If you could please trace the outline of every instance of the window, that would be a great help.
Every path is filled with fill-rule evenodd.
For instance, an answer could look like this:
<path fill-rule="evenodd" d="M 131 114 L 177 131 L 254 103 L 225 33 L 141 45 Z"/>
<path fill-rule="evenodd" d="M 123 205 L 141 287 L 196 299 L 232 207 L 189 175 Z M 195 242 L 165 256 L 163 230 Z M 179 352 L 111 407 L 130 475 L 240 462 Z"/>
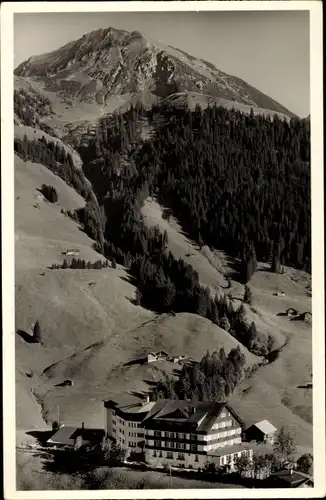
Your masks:
<path fill-rule="evenodd" d="M 168 459 L 172 459 L 173 457 L 173 453 L 169 451 L 167 453 L 167 457 Z"/>
<path fill-rule="evenodd" d="M 161 441 L 159 440 L 155 440 L 154 442 L 154 446 L 158 448 L 162 447 L 161 446 Z"/>
<path fill-rule="evenodd" d="M 186 444 L 184 443 L 180 443 L 181 450 L 182 449 L 186 449 Z"/>
<path fill-rule="evenodd" d="M 169 432 L 166 431 L 165 433 L 165 437 L 169 437 Z"/>
<path fill-rule="evenodd" d="M 195 444 L 191 444 L 191 449 L 190 447 L 191 451 L 197 451 L 197 445 Z"/>
<path fill-rule="evenodd" d="M 156 436 L 160 437 L 161 435 L 161 431 L 155 430 L 154 432 L 154 436 Z"/>
<path fill-rule="evenodd" d="M 176 448 L 179 449 L 180 449 L 180 443 L 178 442 L 176 442 Z"/>
<path fill-rule="evenodd" d="M 158 456 L 156 454 L 156 450 L 154 450 L 153 453 L 153 457 L 154 457 Z"/>
<path fill-rule="evenodd" d="M 198 462 L 198 455 L 195 455 L 195 461 Z"/>
<path fill-rule="evenodd" d="M 169 435 L 170 438 L 174 438 L 174 432 L 170 432 Z"/>
<path fill-rule="evenodd" d="M 160 450 L 159 453 L 159 457 L 163 458 L 162 457 L 163 455 L 162 454 L 162 450 Z"/>
<path fill-rule="evenodd" d="M 197 435 L 195 434 L 191 434 L 191 435 L 190 439 L 193 440 L 197 440 Z"/>
<path fill-rule="evenodd" d="M 178 453 L 178 460 L 185 460 L 185 456 L 184 453 Z"/>

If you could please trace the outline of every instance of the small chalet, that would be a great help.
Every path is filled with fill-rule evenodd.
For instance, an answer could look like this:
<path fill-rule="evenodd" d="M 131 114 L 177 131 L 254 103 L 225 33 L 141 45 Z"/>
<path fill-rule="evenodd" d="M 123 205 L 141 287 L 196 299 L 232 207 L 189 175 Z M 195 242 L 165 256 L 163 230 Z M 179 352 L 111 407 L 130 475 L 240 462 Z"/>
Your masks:
<path fill-rule="evenodd" d="M 301 488 L 312 487 L 314 486 L 313 479 L 308 475 L 292 469 L 288 470 L 286 469 L 273 473 L 269 478 L 271 485 L 275 488 Z"/>
<path fill-rule="evenodd" d="M 273 444 L 274 440 L 275 433 L 277 430 L 268 420 L 264 420 L 254 424 L 246 430 L 246 437 L 248 441 L 254 441 L 266 443 Z"/>
<path fill-rule="evenodd" d="M 290 308 L 286 310 L 286 315 L 289 317 L 293 317 L 298 315 L 298 311 L 297 310 L 293 308 Z"/>
<path fill-rule="evenodd" d="M 96 443 L 100 443 L 105 435 L 104 429 L 95 429 L 85 428 L 83 422 L 81 428 L 62 425 L 47 441 L 46 443 L 48 446 L 65 447 L 73 447 L 77 438 L 77 437 L 81 436 L 84 444 Z"/>
<path fill-rule="evenodd" d="M 80 251 L 79 249 L 67 249 L 65 253 L 65 255 L 70 256 L 72 256 L 79 257 Z"/>
<path fill-rule="evenodd" d="M 147 359 L 148 363 L 156 361 L 165 360 L 166 360 L 169 358 L 169 354 L 166 352 L 162 350 L 158 352 L 152 352 L 147 355 Z"/>

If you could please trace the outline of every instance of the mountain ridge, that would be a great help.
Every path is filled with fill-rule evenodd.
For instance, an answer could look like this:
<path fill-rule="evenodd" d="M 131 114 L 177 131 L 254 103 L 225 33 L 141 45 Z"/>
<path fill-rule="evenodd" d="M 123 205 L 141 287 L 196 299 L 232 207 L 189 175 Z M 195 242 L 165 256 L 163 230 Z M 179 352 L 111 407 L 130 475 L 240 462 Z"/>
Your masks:
<path fill-rule="evenodd" d="M 104 107 L 112 97 L 129 95 L 140 95 L 150 101 L 169 97 L 175 94 L 192 92 L 208 96 L 212 99 L 223 99 L 232 103 L 236 108 L 237 104 L 260 109 L 265 113 L 280 113 L 289 117 L 296 116 L 285 107 L 239 78 L 227 74 L 220 70 L 212 63 L 193 56 L 180 49 L 157 42 L 153 42 L 137 31 L 130 32 L 109 28 L 91 31 L 77 40 L 69 42 L 56 50 L 40 55 L 31 57 L 19 65 L 14 72 L 16 76 L 32 79 L 42 83 L 46 91 L 54 92 L 66 99 L 74 99 L 82 103 L 91 103 Z"/>

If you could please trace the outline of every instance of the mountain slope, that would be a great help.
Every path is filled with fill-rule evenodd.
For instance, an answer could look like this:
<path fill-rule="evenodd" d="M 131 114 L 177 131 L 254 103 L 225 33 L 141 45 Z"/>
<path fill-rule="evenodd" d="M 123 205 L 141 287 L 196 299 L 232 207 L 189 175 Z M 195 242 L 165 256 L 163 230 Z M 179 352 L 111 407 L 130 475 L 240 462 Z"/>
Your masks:
<path fill-rule="evenodd" d="M 199 360 L 209 350 L 218 349 L 223 346 L 227 352 L 239 344 L 232 336 L 206 319 L 192 314 L 163 315 L 159 317 L 152 312 L 133 304 L 136 290 L 129 282 L 128 275 L 124 268 L 95 270 L 53 270 L 48 268 L 53 263 L 62 263 L 63 258 L 62 252 L 69 248 L 78 248 L 82 259 L 93 261 L 104 258 L 92 249 L 93 241 L 80 230 L 76 223 L 62 214 L 60 209 L 73 210 L 81 207 L 86 203 L 76 192 L 47 168 L 37 163 L 25 162 L 15 155 L 15 270 L 16 330 L 16 374 L 17 428 L 27 430 L 41 426 L 39 408 L 32 394 L 42 403 L 43 415 L 50 422 L 56 419 L 58 403 L 63 421 L 67 424 L 80 422 L 83 414 L 88 414 L 85 424 L 102 426 L 102 399 L 117 393 L 149 389 L 144 380 L 154 379 L 165 371 L 172 371 L 174 364 L 148 370 L 139 364 L 123 368 L 123 364 L 145 356 L 149 351 L 164 349 L 174 355 L 187 353 Z M 53 185 L 58 193 L 58 203 L 47 203 L 37 190 L 43 183 Z M 43 346 L 27 342 L 26 335 L 37 318 L 41 325 Z M 74 388 L 54 387 L 68 377 L 75 381 Z M 255 364 L 258 359 L 241 346 L 249 365 Z"/>
<path fill-rule="evenodd" d="M 129 32 L 108 28 L 94 31 L 50 53 L 32 57 L 18 66 L 15 71 L 17 91 L 27 86 L 32 87 L 52 102 L 52 112 L 67 117 L 66 122 L 80 121 L 81 117 L 88 119 L 97 119 L 98 115 L 110 112 L 117 107 L 125 105 L 135 99 L 148 105 L 158 99 L 174 96 L 191 94 L 193 100 L 203 104 L 202 95 L 206 104 L 211 101 L 224 105 L 244 106 L 243 110 L 248 112 L 252 106 L 259 113 L 279 113 L 283 116 L 295 116 L 283 106 L 237 77 L 228 75 L 216 68 L 213 64 L 194 57 L 176 48 L 151 41 L 138 32 Z M 78 119 L 71 114 L 71 110 L 75 107 L 77 102 L 83 112 Z M 50 124 L 56 117 L 48 115 L 44 117 L 44 122 Z M 63 107 L 58 106 L 58 97 Z"/>

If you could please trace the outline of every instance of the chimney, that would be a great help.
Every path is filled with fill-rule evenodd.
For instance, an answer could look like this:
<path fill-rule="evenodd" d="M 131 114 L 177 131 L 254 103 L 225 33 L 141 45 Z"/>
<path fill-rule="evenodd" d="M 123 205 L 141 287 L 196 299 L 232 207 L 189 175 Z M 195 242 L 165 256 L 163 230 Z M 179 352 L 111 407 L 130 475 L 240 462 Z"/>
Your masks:
<path fill-rule="evenodd" d="M 145 405 L 150 402 L 150 396 L 148 393 L 143 400 L 143 403 L 141 404 Z"/>
<path fill-rule="evenodd" d="M 82 422 L 82 431 L 84 431 L 84 422 Z"/>

